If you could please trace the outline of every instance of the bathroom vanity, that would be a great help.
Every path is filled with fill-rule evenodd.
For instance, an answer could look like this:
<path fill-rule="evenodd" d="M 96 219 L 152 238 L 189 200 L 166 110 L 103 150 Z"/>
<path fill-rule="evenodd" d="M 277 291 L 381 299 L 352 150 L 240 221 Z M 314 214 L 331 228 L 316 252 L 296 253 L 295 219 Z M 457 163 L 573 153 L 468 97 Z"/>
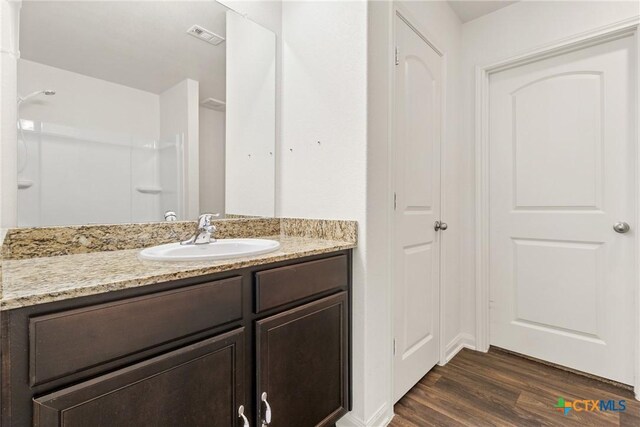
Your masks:
<path fill-rule="evenodd" d="M 281 23 L 266 28 L 220 2 L 3 2 L 3 31 L 12 60 L 2 84 L 18 95 L 17 103 L 2 103 L 17 121 L 14 156 L 16 185 L 9 179 L 3 191 L 3 209 L 18 215 L 3 216 L 3 224 L 21 227 L 0 231 L 0 423 L 1 427 L 57 426 L 74 427 L 331 426 L 351 407 L 351 253 L 357 242 L 357 223 L 348 221 L 276 218 L 277 135 L 277 49 Z M 72 45 L 82 56 L 54 55 Z M 282 6 L 275 3 L 265 8 L 280 16 Z M 206 211 L 223 213 L 224 220 L 215 221 Z M 109 36 L 91 30 L 98 26 L 109 29 Z M 210 238 L 226 239 L 209 245 Z"/>
<path fill-rule="evenodd" d="M 139 261 L 136 250 L 106 252 L 3 262 L 4 282 L 18 280 L 20 275 L 49 270 L 54 281 L 61 281 L 63 265 L 77 264 L 77 271 L 95 269 L 85 286 L 19 300 L 20 307 L 13 307 L 7 295 L 3 295 L 2 328 L 2 426 L 46 426 L 93 427 L 106 426 L 299 426 L 332 425 L 350 409 L 351 262 L 353 244 L 328 242 L 310 238 L 280 236 L 282 249 L 274 254 L 213 263 L 189 265 Z M 128 279 L 101 279 L 101 275 L 121 269 Z M 31 273 L 20 273 L 20 264 L 30 265 Z"/>

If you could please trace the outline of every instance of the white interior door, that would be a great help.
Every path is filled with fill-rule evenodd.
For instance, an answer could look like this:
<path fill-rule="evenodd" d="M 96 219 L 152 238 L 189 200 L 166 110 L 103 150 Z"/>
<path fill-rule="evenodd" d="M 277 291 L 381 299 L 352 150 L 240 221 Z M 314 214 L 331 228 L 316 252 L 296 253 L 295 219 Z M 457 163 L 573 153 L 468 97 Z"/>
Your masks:
<path fill-rule="evenodd" d="M 395 337 L 394 354 L 394 396 L 397 401 L 437 363 L 439 347 L 439 239 L 433 223 L 440 218 L 440 134 L 441 112 L 441 57 L 429 44 L 400 17 L 396 17 L 396 40 L 398 48 L 395 88 L 396 92 L 395 102 L 396 128 L 394 167 L 396 202 L 394 217 L 393 269 Z"/>
<path fill-rule="evenodd" d="M 636 267 L 635 242 L 638 225 L 634 223 L 635 207 L 635 94 L 634 39 L 625 37 L 493 74 L 490 78 L 490 321 L 490 344 L 628 384 L 633 384 L 635 271 Z M 631 231 L 624 234 L 614 231 L 614 223 L 630 223 Z"/>

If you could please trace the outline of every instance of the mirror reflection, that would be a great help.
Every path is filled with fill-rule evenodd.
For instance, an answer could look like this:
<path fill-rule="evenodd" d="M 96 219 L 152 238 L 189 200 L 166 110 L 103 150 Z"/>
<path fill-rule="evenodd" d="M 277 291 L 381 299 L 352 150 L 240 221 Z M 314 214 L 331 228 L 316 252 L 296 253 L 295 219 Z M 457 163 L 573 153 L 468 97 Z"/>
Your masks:
<path fill-rule="evenodd" d="M 120 223 L 195 219 L 201 211 L 252 216 L 273 216 L 275 139 L 275 34 L 233 12 L 217 2 L 196 2 L 24 1 L 20 13 L 20 58 L 18 66 L 18 220 L 20 227 L 101 223 Z"/>

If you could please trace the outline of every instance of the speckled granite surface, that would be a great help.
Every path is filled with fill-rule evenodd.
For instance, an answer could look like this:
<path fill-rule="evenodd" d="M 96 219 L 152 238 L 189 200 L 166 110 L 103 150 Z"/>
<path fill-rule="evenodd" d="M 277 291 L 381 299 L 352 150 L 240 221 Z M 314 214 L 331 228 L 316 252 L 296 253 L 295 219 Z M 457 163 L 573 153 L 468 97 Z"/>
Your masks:
<path fill-rule="evenodd" d="M 283 235 L 326 239 L 335 240 L 340 240 L 357 242 L 357 225 L 354 221 L 334 220 L 299 219 L 295 218 L 283 218 L 281 221 L 281 232 Z"/>
<path fill-rule="evenodd" d="M 146 247 L 184 240 L 193 235 L 196 224 L 192 221 L 153 223 L 100 225 L 48 227 L 34 228 L 14 228 L 6 230 L 2 251 L 2 259 L 21 259 L 129 249 Z M 258 218 L 256 219 L 226 219 L 213 221 L 217 228 L 216 238 L 240 238 L 280 234 L 280 218 Z"/>
<path fill-rule="evenodd" d="M 223 237 L 266 237 L 281 241 L 281 248 L 277 251 L 267 254 L 228 260 L 192 262 L 161 262 L 143 261 L 138 258 L 139 249 L 121 248 L 123 244 L 108 232 L 118 226 L 117 235 L 123 228 L 136 236 L 140 248 L 180 240 L 166 237 L 167 225 L 160 223 L 160 230 L 153 228 L 159 224 L 47 228 L 37 241 L 20 241 L 27 236 L 38 236 L 37 229 L 24 229 L 13 236 L 12 246 L 15 254 L 23 254 L 21 259 L 2 259 L 0 298 L 0 310 L 7 310 L 44 303 L 215 273 L 353 248 L 357 245 L 357 223 L 351 221 L 256 219 L 236 221 L 263 222 L 250 224 L 229 224 Z M 56 250 L 51 252 L 58 256 L 38 256 L 30 258 L 25 257 L 28 253 L 42 254 L 38 247 L 52 245 Z M 193 223 L 173 223 L 168 226 L 169 233 L 177 233 L 186 224 L 193 228 Z M 83 245 L 81 236 L 86 237 L 87 228 L 91 229 L 91 245 Z M 144 232 L 134 227 L 145 229 L 153 243 L 143 239 Z M 73 249 L 69 250 L 62 242 L 70 242 Z M 102 227 L 103 237 L 97 232 Z M 100 252 L 96 248 L 106 248 Z M 60 252 L 71 253 L 64 256 Z M 107 243 L 101 243 L 102 237 Z M 6 236 L 11 236 L 11 229 Z"/>
<path fill-rule="evenodd" d="M 237 214 L 229 213 L 225 213 L 224 216 L 227 219 L 244 219 L 259 218 L 263 218 L 263 217 L 248 215 Z"/>
<path fill-rule="evenodd" d="M 274 236 L 270 238 L 281 241 L 281 247 L 278 251 L 267 254 L 250 257 L 218 261 L 184 262 L 159 262 L 143 261 L 138 258 L 138 250 L 126 250 L 18 260 L 4 260 L 2 267 L 2 283 L 3 291 L 0 303 L 0 310 L 4 310 L 135 287 L 232 270 L 236 269 L 347 249 L 355 247 L 355 242 L 337 241 L 300 237 Z"/>

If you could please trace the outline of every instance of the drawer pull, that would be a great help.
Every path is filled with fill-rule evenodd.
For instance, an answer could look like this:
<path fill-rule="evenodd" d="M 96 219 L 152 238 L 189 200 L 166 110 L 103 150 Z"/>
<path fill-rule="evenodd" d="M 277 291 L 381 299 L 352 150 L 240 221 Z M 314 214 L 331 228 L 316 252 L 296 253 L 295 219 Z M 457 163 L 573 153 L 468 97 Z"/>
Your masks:
<path fill-rule="evenodd" d="M 240 406 L 238 409 L 238 417 L 242 419 L 242 427 L 250 427 L 249 421 L 245 415 L 244 414 L 244 407 L 245 406 L 241 405 Z"/>
<path fill-rule="evenodd" d="M 272 413 L 271 408 L 267 400 L 267 393 L 263 392 L 261 396 L 261 400 L 264 405 L 264 415 L 262 418 L 262 425 L 263 427 L 267 426 L 271 423 Z"/>

